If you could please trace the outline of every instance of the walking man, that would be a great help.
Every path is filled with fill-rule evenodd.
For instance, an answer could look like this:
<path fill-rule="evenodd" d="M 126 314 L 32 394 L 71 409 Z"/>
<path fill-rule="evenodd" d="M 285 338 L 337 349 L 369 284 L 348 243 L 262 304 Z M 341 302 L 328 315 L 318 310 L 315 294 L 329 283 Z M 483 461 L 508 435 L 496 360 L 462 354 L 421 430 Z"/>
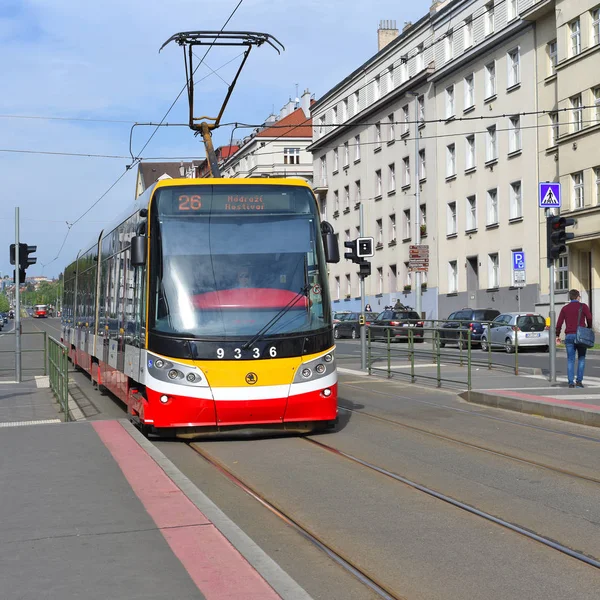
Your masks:
<path fill-rule="evenodd" d="M 577 353 L 577 368 L 576 387 L 583 388 L 583 380 L 587 347 L 575 344 L 576 334 L 578 326 L 588 327 L 592 328 L 592 316 L 589 307 L 584 303 L 580 303 L 580 295 L 578 290 L 572 289 L 569 293 L 570 302 L 563 307 L 560 312 L 556 327 L 556 341 L 558 345 L 561 341 L 560 336 L 563 323 L 565 324 L 565 345 L 567 353 L 567 371 L 569 388 L 575 388 L 574 376 L 575 374 L 575 359 Z"/>

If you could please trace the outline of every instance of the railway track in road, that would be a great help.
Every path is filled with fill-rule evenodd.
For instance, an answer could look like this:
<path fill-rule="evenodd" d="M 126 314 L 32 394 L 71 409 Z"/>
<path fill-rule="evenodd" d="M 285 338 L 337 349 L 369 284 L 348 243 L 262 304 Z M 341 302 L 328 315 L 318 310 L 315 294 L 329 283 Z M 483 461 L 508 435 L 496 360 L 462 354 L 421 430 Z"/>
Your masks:
<path fill-rule="evenodd" d="M 192 442 L 188 444 L 194 451 L 215 468 L 234 484 L 253 498 L 302 536 L 322 551 L 337 564 L 359 580 L 379 597 L 385 600 L 405 600 L 404 596 L 399 595 L 388 589 L 373 576 L 357 566 L 339 550 L 334 548 L 325 541 L 316 533 L 311 531 L 259 493 L 232 473 L 227 467 L 208 454 Z"/>

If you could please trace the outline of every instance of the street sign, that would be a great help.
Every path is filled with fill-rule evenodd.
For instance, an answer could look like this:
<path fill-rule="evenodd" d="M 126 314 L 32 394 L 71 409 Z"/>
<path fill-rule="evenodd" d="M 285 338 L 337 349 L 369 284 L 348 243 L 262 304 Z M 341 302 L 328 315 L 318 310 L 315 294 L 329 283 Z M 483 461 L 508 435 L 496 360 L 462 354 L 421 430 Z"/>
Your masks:
<path fill-rule="evenodd" d="M 523 270 L 514 270 L 513 273 L 513 283 L 514 287 L 525 287 L 526 283 L 526 272 Z"/>
<path fill-rule="evenodd" d="M 419 245 L 409 245 L 409 271 L 427 272 L 429 267 L 429 246 L 425 244 Z"/>
<path fill-rule="evenodd" d="M 539 182 L 539 208 L 560 208 L 561 204 L 561 183 Z"/>
<path fill-rule="evenodd" d="M 513 271 L 525 271 L 525 255 L 523 251 L 512 251 Z"/>

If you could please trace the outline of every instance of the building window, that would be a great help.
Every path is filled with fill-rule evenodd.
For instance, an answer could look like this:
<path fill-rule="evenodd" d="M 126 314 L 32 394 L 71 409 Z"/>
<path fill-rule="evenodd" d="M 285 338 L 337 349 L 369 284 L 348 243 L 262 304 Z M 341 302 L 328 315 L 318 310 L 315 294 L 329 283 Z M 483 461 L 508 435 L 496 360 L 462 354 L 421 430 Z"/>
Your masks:
<path fill-rule="evenodd" d="M 425 150 L 423 149 L 419 151 L 419 180 L 423 180 L 426 179 L 426 161 Z"/>
<path fill-rule="evenodd" d="M 335 278 L 335 289 L 336 299 L 339 300 L 340 300 L 341 289 L 340 282 L 340 278 L 341 277 L 337 276 Z"/>
<path fill-rule="evenodd" d="M 328 186 L 327 185 L 327 173 L 326 162 L 326 158 L 327 157 L 323 156 L 320 159 L 321 167 L 320 165 L 321 177 L 321 185 L 324 187 Z"/>
<path fill-rule="evenodd" d="M 408 63 L 403 58 L 400 64 L 400 82 L 403 83 L 408 79 Z"/>
<path fill-rule="evenodd" d="M 485 8 L 484 26 L 485 34 L 486 36 L 490 35 L 494 33 L 494 5 L 493 1 L 487 4 Z"/>
<path fill-rule="evenodd" d="M 390 284 L 389 291 L 393 293 L 397 291 L 397 268 L 395 264 L 389 266 L 389 282 Z"/>
<path fill-rule="evenodd" d="M 333 169 L 334 173 L 338 171 L 339 167 L 339 155 L 338 148 L 333 149 Z"/>
<path fill-rule="evenodd" d="M 476 165 L 476 154 L 475 135 L 473 134 L 466 137 L 466 159 L 465 166 L 466 170 L 473 169 Z"/>
<path fill-rule="evenodd" d="M 394 114 L 392 113 L 388 116 L 389 128 L 389 133 L 388 142 L 393 142 L 395 139 L 395 131 Z"/>
<path fill-rule="evenodd" d="M 320 137 L 324 135 L 325 120 L 325 116 L 321 116 L 319 119 L 319 135 Z"/>
<path fill-rule="evenodd" d="M 445 58 L 446 62 L 452 60 L 454 55 L 453 40 L 453 33 L 451 29 L 446 35 L 444 43 L 445 53 Z"/>
<path fill-rule="evenodd" d="M 508 73 L 508 77 L 507 79 L 509 88 L 520 83 L 520 55 L 519 50 L 517 47 L 516 49 L 509 51 L 507 55 Z"/>
<path fill-rule="evenodd" d="M 346 168 L 349 164 L 349 142 L 345 142 L 344 145 L 344 165 Z"/>
<path fill-rule="evenodd" d="M 477 215 L 476 196 L 467 196 L 466 217 L 466 231 L 477 230 Z"/>
<path fill-rule="evenodd" d="M 361 200 L 361 184 L 360 180 L 356 180 L 358 181 L 355 181 L 355 202 L 360 204 Z"/>
<path fill-rule="evenodd" d="M 383 230 L 382 219 L 377 219 L 376 222 L 376 241 L 377 245 L 383 245 Z"/>
<path fill-rule="evenodd" d="M 595 200 L 597 205 L 600 205 L 600 167 L 596 167 L 595 169 L 594 167 L 595 185 Z"/>
<path fill-rule="evenodd" d="M 488 255 L 488 282 L 489 288 L 493 289 L 499 287 L 499 258 L 497 253 L 493 253 Z"/>
<path fill-rule="evenodd" d="M 473 45 L 473 21 L 471 17 L 464 20 L 464 44 L 465 50 Z"/>
<path fill-rule="evenodd" d="M 592 27 L 592 45 L 597 45 L 600 41 L 600 8 L 596 8 L 591 11 Z"/>
<path fill-rule="evenodd" d="M 345 98 L 342 103 L 342 121 L 345 122 L 348 118 L 349 114 L 348 110 L 349 104 L 348 98 Z"/>
<path fill-rule="evenodd" d="M 381 170 L 376 170 L 375 174 L 376 178 L 376 196 L 378 197 L 382 195 L 382 183 Z"/>
<path fill-rule="evenodd" d="M 357 92 L 354 92 L 354 109 L 356 115 L 360 110 L 360 95 L 359 91 L 355 91 Z"/>
<path fill-rule="evenodd" d="M 584 185 L 583 172 L 578 172 L 573 174 L 572 173 L 573 196 L 573 209 L 579 209 L 584 207 Z"/>
<path fill-rule="evenodd" d="M 569 23 L 570 36 L 571 40 L 571 56 L 577 56 L 581 51 L 581 38 L 580 21 L 581 20 L 577 19 Z"/>
<path fill-rule="evenodd" d="M 381 125 L 379 122 L 375 124 L 375 149 L 377 149 L 381 144 Z"/>
<path fill-rule="evenodd" d="M 382 294 L 383 292 L 383 267 L 378 267 L 377 270 L 377 286 L 378 294 Z"/>
<path fill-rule="evenodd" d="M 409 208 L 403 212 L 403 239 L 411 239 L 411 212 Z"/>
<path fill-rule="evenodd" d="M 497 147 L 496 126 L 491 126 L 487 128 L 486 160 L 486 162 L 492 161 L 497 159 Z"/>
<path fill-rule="evenodd" d="M 409 128 L 410 124 L 409 123 L 410 118 L 409 115 L 409 107 L 410 106 L 406 105 L 402 107 L 402 134 L 405 134 L 409 132 Z"/>
<path fill-rule="evenodd" d="M 522 207 L 522 201 L 521 182 L 517 181 L 510 184 L 510 218 L 513 219 L 520 218 L 523 216 Z"/>
<path fill-rule="evenodd" d="M 455 143 L 447 145 L 446 160 L 446 178 L 456 175 L 456 160 Z"/>
<path fill-rule="evenodd" d="M 555 74 L 556 66 L 558 61 L 557 46 L 557 40 L 551 40 L 547 45 L 547 50 L 549 62 L 550 71 L 550 75 Z"/>
<path fill-rule="evenodd" d="M 425 120 L 425 105 L 424 96 L 423 95 L 419 96 L 418 96 L 417 100 L 418 108 L 418 120 L 422 122 Z"/>
<path fill-rule="evenodd" d="M 389 217 L 389 237 L 391 242 L 395 242 L 396 240 L 396 218 L 395 214 L 391 214 Z"/>
<path fill-rule="evenodd" d="M 446 119 L 448 119 L 455 115 L 454 94 L 454 85 L 447 87 L 446 90 Z"/>
<path fill-rule="evenodd" d="M 559 132 L 559 124 L 558 113 L 554 112 L 549 113 L 549 117 L 551 125 L 550 130 L 550 146 L 554 146 L 557 144 Z"/>
<path fill-rule="evenodd" d="M 424 69 L 424 44 L 419 44 L 417 47 L 417 53 L 415 57 L 415 73 L 418 73 Z"/>
<path fill-rule="evenodd" d="M 600 122 L 600 87 L 597 87 L 593 89 L 594 104 L 594 117 L 596 121 L 596 122 Z"/>
<path fill-rule="evenodd" d="M 339 213 L 340 206 L 339 199 L 339 193 L 336 189 L 334 192 L 334 211 L 337 213 Z"/>
<path fill-rule="evenodd" d="M 491 62 L 484 67 L 485 75 L 485 95 L 486 99 L 493 97 L 496 93 L 496 81 L 495 66 L 495 62 Z"/>
<path fill-rule="evenodd" d="M 427 221 L 426 204 L 421 204 L 420 207 L 420 224 L 421 228 L 425 227 L 425 232 L 426 230 Z"/>
<path fill-rule="evenodd" d="M 583 127 L 583 118 L 582 97 L 580 93 L 570 99 L 573 112 L 573 116 L 572 120 L 573 124 L 573 131 L 576 132 L 580 131 Z"/>
<path fill-rule="evenodd" d="M 374 100 L 376 101 L 380 99 L 381 95 L 381 87 L 380 76 L 376 76 L 374 80 Z"/>
<path fill-rule="evenodd" d="M 333 107 L 332 114 L 332 124 L 336 125 L 338 122 L 338 110 L 337 106 L 335 107 Z"/>
<path fill-rule="evenodd" d="M 521 150 L 521 143 L 520 120 L 520 116 L 509 117 L 509 153 L 515 152 Z"/>
<path fill-rule="evenodd" d="M 512 20 L 517 18 L 518 14 L 518 0 L 508 0 L 507 12 L 508 14 L 508 21 L 512 21 Z"/>
<path fill-rule="evenodd" d="M 402 187 L 410 185 L 410 158 L 405 156 L 402 160 L 403 163 L 402 168 Z"/>
<path fill-rule="evenodd" d="M 360 142 L 360 135 L 356 135 L 354 139 L 355 150 L 354 155 L 355 153 L 355 159 L 353 160 L 357 161 L 360 160 L 360 155 L 361 157 L 360 150 L 361 145 Z"/>
<path fill-rule="evenodd" d="M 404 262 L 404 286 L 409 288 L 412 284 L 412 272 L 410 271 L 409 262 Z"/>
<path fill-rule="evenodd" d="M 388 190 L 390 193 L 395 191 L 396 190 L 395 169 L 395 164 L 393 163 L 388 166 L 389 183 L 389 187 Z"/>
<path fill-rule="evenodd" d="M 558 257 L 558 259 L 555 264 L 556 265 L 555 278 L 555 291 L 566 291 L 569 289 L 568 282 L 568 258 L 567 253 Z"/>
<path fill-rule="evenodd" d="M 345 186 L 344 189 L 344 209 L 349 211 L 350 207 L 350 190 L 349 186 Z"/>
<path fill-rule="evenodd" d="M 449 261 L 448 266 L 448 293 L 458 293 L 458 266 L 457 261 Z"/>
<path fill-rule="evenodd" d="M 464 105 L 465 109 L 472 107 L 475 103 L 474 79 L 474 75 L 470 74 L 464 78 L 464 90 L 465 100 Z"/>
<path fill-rule="evenodd" d="M 447 235 L 453 235 L 457 233 L 457 217 L 456 202 L 449 202 L 447 205 Z"/>
<path fill-rule="evenodd" d="M 322 197 L 321 202 L 321 220 L 327 220 L 327 201 L 326 197 Z"/>
<path fill-rule="evenodd" d="M 351 276 L 350 274 L 346 274 L 345 276 L 346 280 L 346 298 L 350 298 L 352 294 L 351 280 Z"/>
<path fill-rule="evenodd" d="M 300 164 L 300 148 L 284 148 L 284 164 Z"/>
<path fill-rule="evenodd" d="M 498 224 L 499 219 L 498 214 L 498 200 L 497 189 L 496 188 L 488 190 L 487 195 L 487 226 Z"/>
<path fill-rule="evenodd" d="M 390 65 L 388 69 L 387 76 L 387 90 L 388 92 L 393 90 L 394 88 L 394 69 L 393 65 Z"/>

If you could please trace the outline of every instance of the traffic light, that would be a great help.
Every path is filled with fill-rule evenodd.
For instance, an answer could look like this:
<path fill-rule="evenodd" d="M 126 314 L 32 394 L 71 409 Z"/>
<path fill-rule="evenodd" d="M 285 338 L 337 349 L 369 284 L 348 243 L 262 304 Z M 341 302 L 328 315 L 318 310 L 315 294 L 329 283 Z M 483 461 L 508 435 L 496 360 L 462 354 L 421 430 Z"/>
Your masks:
<path fill-rule="evenodd" d="M 547 263 L 549 267 L 553 264 L 553 261 L 566 251 L 566 241 L 575 238 L 574 234 L 566 231 L 566 227 L 571 226 L 575 224 L 575 219 L 557 216 L 549 216 L 547 219 Z"/>
<path fill-rule="evenodd" d="M 19 269 L 19 283 L 22 284 L 24 283 L 26 275 L 25 269 Z M 16 282 L 16 272 L 17 271 L 13 270 L 13 282 L 17 283 Z"/>
<path fill-rule="evenodd" d="M 19 279 L 20 283 L 24 282 L 26 274 L 26 269 L 37 262 L 37 258 L 29 255 L 37 251 L 37 246 L 31 246 L 20 242 L 18 256 L 17 258 L 15 244 L 10 244 L 10 262 L 19 268 Z M 13 280 L 16 280 L 16 269 L 13 273 Z"/>
<path fill-rule="evenodd" d="M 16 259 L 15 244 L 11 244 L 10 247 L 10 263 L 11 265 L 15 265 L 16 263 Z"/>
<path fill-rule="evenodd" d="M 348 241 L 344 242 L 344 247 L 350 249 L 350 251 L 344 253 L 344 258 L 353 262 L 358 262 L 357 245 L 357 240 Z"/>
<path fill-rule="evenodd" d="M 363 278 L 366 277 L 370 276 L 371 272 L 371 264 L 369 261 L 365 260 L 360 260 L 359 265 L 359 277 Z"/>
<path fill-rule="evenodd" d="M 372 237 L 361 237 L 356 240 L 356 252 L 358 257 L 362 258 L 374 256 L 374 245 Z"/>

